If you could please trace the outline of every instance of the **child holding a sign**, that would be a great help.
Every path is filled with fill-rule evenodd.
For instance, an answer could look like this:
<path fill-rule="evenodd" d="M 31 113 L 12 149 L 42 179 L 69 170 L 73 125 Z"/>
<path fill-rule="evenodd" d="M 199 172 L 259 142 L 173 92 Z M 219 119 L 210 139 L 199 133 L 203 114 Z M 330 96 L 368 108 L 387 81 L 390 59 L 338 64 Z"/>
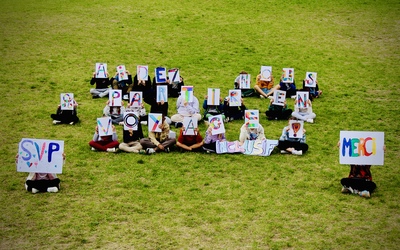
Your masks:
<path fill-rule="evenodd" d="M 304 154 L 308 150 L 308 146 L 306 143 L 306 130 L 302 128 L 302 121 L 301 124 L 297 124 L 296 120 L 293 116 L 289 120 L 289 125 L 284 127 L 282 131 L 282 133 L 277 146 L 281 151 L 282 154 L 289 153 L 296 155 L 300 155 Z"/>
<path fill-rule="evenodd" d="M 175 123 L 175 127 L 182 127 L 184 117 L 191 117 L 196 118 L 200 122 L 201 118 L 198 99 L 193 95 L 193 91 L 192 90 L 191 98 L 187 100 L 187 96 L 182 94 L 182 92 L 176 103 L 177 111 L 178 113 L 173 115 L 170 120 Z"/>
<path fill-rule="evenodd" d="M 218 120 L 217 118 L 216 122 L 210 122 L 208 128 L 207 128 L 204 140 L 203 149 L 208 153 L 212 152 L 216 152 L 216 142 L 219 141 L 221 142 L 226 140 L 225 133 L 223 133 L 213 134 L 213 130 L 217 127 L 219 127 L 223 122 L 222 120 Z"/>
<path fill-rule="evenodd" d="M 170 151 L 170 147 L 171 147 L 176 144 L 176 139 L 174 138 L 170 138 L 169 136 L 170 132 L 170 128 L 168 123 L 166 121 L 164 115 L 162 115 L 161 122 L 157 125 L 161 132 L 149 131 L 148 136 L 148 138 L 144 138 L 140 140 L 142 147 L 146 150 L 146 154 L 152 154 L 157 152 L 161 152 L 163 151 L 169 153 Z M 149 123 L 149 127 L 150 129 L 150 125 Z"/>
<path fill-rule="evenodd" d="M 73 125 L 78 122 L 79 122 L 79 118 L 77 116 L 77 109 L 78 103 L 74 100 L 76 99 L 72 99 L 72 105 L 71 109 L 65 109 L 61 106 L 63 105 L 58 105 L 58 107 L 56 113 L 57 114 L 51 114 L 51 118 L 53 119 L 53 123 L 54 125 L 61 124 L 68 124 Z"/>
<path fill-rule="evenodd" d="M 205 96 L 205 98 L 203 104 L 203 108 L 205 112 L 203 119 L 207 121 L 209 117 L 221 114 L 223 118 L 225 121 L 224 109 L 222 99 L 223 98 L 219 98 L 219 105 L 209 105 L 208 102 L 208 96 Z"/>
<path fill-rule="evenodd" d="M 134 153 L 138 153 L 142 149 L 142 145 L 140 144 L 140 140 L 144 137 L 143 134 L 142 129 L 140 121 L 137 125 L 137 129 L 135 132 L 132 128 L 128 130 L 123 129 L 123 142 L 119 144 L 119 149 L 126 152 Z"/>
<path fill-rule="evenodd" d="M 108 72 L 106 72 L 101 76 L 99 76 L 99 74 L 95 72 L 93 74 L 92 80 L 91 78 L 90 84 L 93 85 L 95 84 L 95 88 L 91 88 L 90 91 L 91 94 L 93 99 L 104 97 L 107 97 L 109 93 L 110 83 L 109 75 Z"/>
<path fill-rule="evenodd" d="M 94 136 L 93 134 L 93 138 L 89 143 L 89 145 L 93 148 L 90 148 L 94 151 L 97 151 L 116 152 L 119 145 L 118 138 L 115 127 L 114 125 L 111 125 L 111 135 L 106 135 L 100 136 L 99 133 L 99 126 L 96 126 Z M 100 128 L 103 129 L 103 128 L 104 127 Z"/>
<path fill-rule="evenodd" d="M 286 99 L 283 103 L 283 105 L 280 105 L 274 104 L 274 100 L 272 98 L 270 101 L 270 104 L 267 111 L 265 113 L 267 117 L 268 120 L 288 120 L 291 115 L 293 111 L 291 109 L 287 109 L 287 106 Z"/>
<path fill-rule="evenodd" d="M 341 192 L 355 194 L 366 198 L 370 198 L 372 192 L 376 189 L 376 185 L 372 180 L 372 175 L 370 169 L 372 165 L 364 165 L 363 162 L 372 163 L 383 165 L 383 155 L 386 148 L 383 142 L 383 132 L 371 132 L 355 131 L 341 131 L 341 139 L 337 145 L 340 149 L 340 159 L 341 165 L 350 162 L 359 162 L 359 164 L 350 164 L 350 171 L 347 178 L 342 178 L 341 181 L 342 188 Z M 360 133 L 362 137 L 371 139 L 372 140 L 360 139 Z M 343 148 L 340 148 L 342 138 L 343 140 Z M 347 153 L 354 154 L 358 155 L 347 155 Z M 370 156 L 375 158 L 374 160 L 369 158 Z"/>
<path fill-rule="evenodd" d="M 200 133 L 197 127 L 193 129 L 194 131 L 194 135 L 190 134 L 191 135 L 187 134 L 187 130 L 184 126 L 180 128 L 180 133 L 177 140 L 176 145 L 180 148 L 186 151 L 202 151 L 202 147 L 204 143 L 203 138 Z"/>
<path fill-rule="evenodd" d="M 33 194 L 40 192 L 52 192 L 54 193 L 59 191 L 60 187 L 60 180 L 55 173 L 40 173 L 30 172 L 26 180 L 25 185 L 25 189 L 30 192 L 35 193 Z M 15 161 L 17 165 L 19 156 L 18 153 L 15 158 Z M 62 153 L 63 161 L 65 161 L 65 155 L 66 154 Z"/>
<path fill-rule="evenodd" d="M 250 97 L 255 95 L 255 90 L 249 87 L 250 88 L 241 88 L 240 82 L 243 75 L 247 75 L 249 74 L 245 71 L 241 71 L 237 77 L 235 79 L 234 84 L 234 88 L 237 89 L 241 89 L 241 97 Z"/>
<path fill-rule="evenodd" d="M 243 98 L 240 99 L 241 103 L 241 105 L 239 106 L 231 106 L 230 103 L 230 99 L 228 95 L 226 98 L 225 96 L 223 107 L 225 117 L 225 122 L 227 122 L 235 120 L 243 120 L 244 118 L 244 113 L 247 108 L 244 103 Z"/>
<path fill-rule="evenodd" d="M 111 118 L 113 124 L 119 125 L 123 125 L 123 115 L 125 111 L 124 103 L 122 101 L 121 104 L 123 106 L 110 106 L 110 101 L 109 99 L 106 103 L 106 105 L 103 110 L 103 115 L 104 115 Z"/>
<path fill-rule="evenodd" d="M 122 72 L 125 78 L 123 78 L 121 72 L 119 72 L 117 71 L 115 75 L 110 81 L 112 84 L 112 88 L 114 89 L 118 89 L 122 90 L 123 99 L 126 100 L 128 99 L 128 95 L 129 93 L 132 89 L 132 77 L 128 70 L 125 70 L 125 72 Z M 120 66 L 117 67 L 117 68 L 118 69 Z M 124 67 L 123 67 L 124 69 L 126 68 Z"/>
<path fill-rule="evenodd" d="M 306 101 L 305 99 L 305 104 L 301 105 L 300 104 L 298 98 L 300 97 L 296 97 L 295 100 L 295 109 L 293 113 L 292 112 L 292 116 L 300 120 L 305 121 L 310 123 L 314 123 L 314 118 L 315 120 L 316 115 L 317 114 L 313 113 L 312 107 L 312 103 L 310 99 L 308 97 Z"/>
<path fill-rule="evenodd" d="M 259 125 L 256 127 L 249 127 L 247 123 L 243 124 L 240 130 L 239 141 L 242 146 L 246 140 L 262 140 L 266 139 L 264 132 L 264 129 L 261 124 L 257 124 Z"/>
<path fill-rule="evenodd" d="M 274 91 L 280 85 L 274 86 L 274 79 L 272 75 L 271 75 L 269 80 L 262 80 L 261 77 L 261 73 L 257 75 L 256 80 L 256 84 L 254 87 L 254 88 L 261 98 L 267 98 L 272 95 Z"/>

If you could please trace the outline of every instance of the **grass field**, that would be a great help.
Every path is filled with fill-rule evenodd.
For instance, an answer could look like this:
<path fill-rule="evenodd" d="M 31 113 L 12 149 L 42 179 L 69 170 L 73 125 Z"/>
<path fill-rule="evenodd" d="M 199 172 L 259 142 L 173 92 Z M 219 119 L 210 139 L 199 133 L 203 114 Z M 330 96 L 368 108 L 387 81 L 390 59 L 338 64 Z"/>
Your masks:
<path fill-rule="evenodd" d="M 27 0 L 10 2 L 0 0 L 2 11 L 0 18 L 0 66 L 1 84 L 0 157 L 2 165 L 0 172 L 0 249 L 291 249 L 397 249 L 400 242 L 400 181 L 399 72 L 400 2 L 392 0 L 262 1 L 225 0 L 217 1 L 127 1 Z M 219 87 L 222 93 L 227 93 L 239 71 L 246 70 L 251 74 L 253 83 L 261 65 L 270 65 L 277 80 L 283 67 L 294 67 L 298 88 L 307 71 L 317 72 L 323 96 L 314 102 L 313 110 L 317 115 L 315 124 L 306 124 L 308 151 L 304 156 L 281 155 L 276 151 L 269 157 L 172 152 L 168 154 L 144 155 L 122 153 L 112 154 L 91 151 L 88 143 L 92 138 L 97 117 L 101 116 L 106 99 L 92 99 L 89 93 L 91 76 L 96 62 L 107 62 L 110 70 L 122 63 L 133 73 L 138 64 L 148 65 L 151 72 L 156 66 L 178 67 L 187 85 L 195 85 L 195 94 L 201 102 L 209 87 Z M 340 130 L 385 131 L 385 165 L 371 168 L 378 187 L 370 199 L 341 194 L 340 179 L 348 175 L 349 167 L 339 164 L 337 144 Z M 67 159 L 61 175 L 61 189 L 59 193 L 30 194 L 24 190 L 25 173 L 16 172 L 14 158 L 21 138 L 41 138 L 64 140 Z M 61 92 L 73 92 L 78 103 L 79 124 L 54 126 L 50 117 L 56 110 Z M 261 122 L 269 139 L 278 139 L 286 121 L 269 121 L 263 116 Z M 264 113 L 268 106 L 267 100 L 253 97 L 245 99 L 246 106 Z M 238 139 L 241 120 L 226 124 L 228 140 Z M 176 98 L 171 98 L 169 116 L 173 115 Z M 122 141 L 122 128 L 118 127 L 118 135 Z M 205 126 L 201 123 L 200 130 L 205 132 Z"/>

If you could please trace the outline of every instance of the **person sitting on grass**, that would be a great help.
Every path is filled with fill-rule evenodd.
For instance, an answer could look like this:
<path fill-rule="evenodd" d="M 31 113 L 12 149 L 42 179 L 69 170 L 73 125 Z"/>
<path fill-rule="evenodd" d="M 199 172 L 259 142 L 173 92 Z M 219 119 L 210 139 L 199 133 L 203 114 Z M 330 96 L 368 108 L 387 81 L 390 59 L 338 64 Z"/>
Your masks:
<path fill-rule="evenodd" d="M 287 104 L 285 99 L 284 104 L 283 106 L 279 105 L 273 104 L 274 100 L 272 98 L 270 101 L 270 104 L 267 111 L 265 113 L 267 117 L 268 120 L 288 120 L 290 116 L 291 116 L 293 111 L 291 109 L 287 109 Z"/>
<path fill-rule="evenodd" d="M 126 152 L 133 153 L 139 153 L 142 149 L 142 145 L 140 144 L 140 140 L 144 137 L 143 134 L 141 123 L 139 122 L 137 126 L 137 130 L 135 131 L 132 129 L 127 130 L 123 129 L 123 142 L 119 144 L 119 149 Z"/>
<path fill-rule="evenodd" d="M 256 83 L 254 87 L 255 91 L 260 95 L 260 98 L 267 98 L 273 95 L 274 91 L 280 85 L 274 86 L 274 79 L 272 75 L 270 80 L 261 80 L 261 73 L 257 75 L 256 79 Z"/>
<path fill-rule="evenodd" d="M 309 96 L 312 102 L 315 98 L 321 97 L 320 96 L 322 95 L 322 91 L 320 90 L 319 89 L 318 85 L 318 81 L 316 81 L 316 87 L 306 87 L 306 79 L 304 79 L 303 82 L 303 89 L 299 91 L 305 91 L 309 92 Z"/>
<path fill-rule="evenodd" d="M 222 98 L 220 98 L 220 104 L 218 105 L 208 105 L 207 99 L 209 98 L 206 95 L 203 103 L 204 115 L 203 119 L 208 122 L 208 118 L 212 116 L 218 115 L 222 115 L 222 117 L 225 121 L 224 109 L 223 105 Z"/>
<path fill-rule="evenodd" d="M 188 102 L 182 94 L 177 99 L 176 105 L 177 109 L 177 114 L 172 115 L 171 120 L 175 125 L 176 128 L 184 126 L 183 125 L 184 116 L 185 117 L 191 117 L 196 118 L 199 122 L 202 118 L 200 114 L 199 103 L 198 99 L 194 96 L 193 95 L 193 100 L 192 102 Z"/>
<path fill-rule="evenodd" d="M 161 152 L 163 151 L 169 153 L 170 151 L 170 147 L 171 147 L 176 144 L 176 139 L 174 138 L 169 138 L 170 129 L 169 125 L 166 120 L 164 115 L 162 115 L 162 121 L 158 126 L 161 130 L 161 132 L 157 132 L 149 131 L 148 136 L 148 138 L 144 138 L 140 140 L 141 146 L 142 144 L 143 149 L 145 149 L 146 154 L 152 154 L 157 152 Z"/>
<path fill-rule="evenodd" d="M 292 111 L 292 116 L 298 119 L 299 120 L 305 121 L 310 123 L 314 123 L 314 120 L 317 114 L 313 113 L 312 107 L 312 103 L 310 99 L 307 100 L 307 106 L 305 107 L 299 108 L 297 104 L 296 106 L 297 100 L 296 98 L 295 100 L 295 109 L 293 113 Z"/>
<path fill-rule="evenodd" d="M 244 120 L 244 113 L 247 108 L 246 107 L 244 103 L 243 98 L 241 98 L 241 106 L 230 106 L 229 103 L 229 97 L 225 97 L 223 107 L 225 117 L 225 122 L 227 122 L 235 120 Z"/>
<path fill-rule="evenodd" d="M 177 146 L 185 151 L 194 151 L 199 152 L 203 151 L 202 149 L 203 143 L 204 145 L 203 138 L 199 132 L 198 127 L 194 129 L 194 131 L 195 135 L 185 135 L 185 126 L 181 127 L 177 142 L 176 143 Z"/>
<path fill-rule="evenodd" d="M 96 126 L 94 136 L 93 134 L 93 139 L 89 142 L 89 146 L 90 144 L 92 150 L 95 151 L 117 152 L 117 149 L 119 145 L 118 138 L 115 127 L 114 125 L 111 126 L 113 134 L 104 136 L 99 136 L 98 126 Z"/>
<path fill-rule="evenodd" d="M 351 164 L 350 167 L 349 177 L 341 179 L 341 183 L 342 187 L 341 192 L 344 193 L 354 194 L 358 195 L 362 197 L 369 198 L 371 197 L 371 193 L 373 193 L 377 186 L 372 180 L 372 175 L 370 169 L 371 165 L 361 165 Z M 385 152 L 386 148 L 384 145 L 383 149 Z M 337 143 L 338 147 L 340 146 L 340 142 Z"/>
<path fill-rule="evenodd" d="M 105 97 L 108 97 L 111 83 L 109 78 L 109 74 L 110 73 L 106 72 L 106 78 L 96 78 L 96 72 L 94 72 L 91 80 L 90 83 L 92 85 L 96 84 L 95 87 L 90 89 L 90 94 L 91 94 L 93 99 Z"/>
<path fill-rule="evenodd" d="M 303 134 L 302 138 L 289 138 L 290 122 L 292 120 L 297 120 L 293 117 L 292 116 L 289 120 L 289 125 L 284 127 L 280 138 L 278 142 L 278 146 L 277 146 L 281 151 L 282 154 L 288 153 L 296 155 L 301 155 L 307 152 L 308 148 L 308 146 L 306 143 L 306 131 L 307 130 L 303 129 Z"/>
<path fill-rule="evenodd" d="M 295 97 L 297 90 L 295 82 L 295 80 L 294 79 L 292 83 L 287 83 L 283 82 L 283 76 L 281 76 L 279 86 L 278 84 L 275 88 L 275 90 L 279 90 L 284 91 L 286 92 L 286 96 L 288 97 L 295 98 Z"/>
<path fill-rule="evenodd" d="M 120 102 L 122 106 L 110 106 L 110 101 L 109 99 L 106 103 L 106 105 L 103 110 L 103 115 L 104 115 L 111 118 L 113 124 L 119 125 L 123 125 L 123 115 L 125 111 L 124 102 Z"/>
<path fill-rule="evenodd" d="M 210 123 L 209 123 L 208 128 L 207 128 L 204 140 L 203 149 L 208 153 L 212 152 L 216 152 L 216 142 L 219 141 L 221 142 L 226 140 L 225 133 L 215 134 L 213 136 L 212 131 L 215 125 L 216 124 Z M 217 121 L 217 126 L 219 126 L 222 121 Z"/>
<path fill-rule="evenodd" d="M 74 99 L 73 102 L 73 110 L 62 110 L 60 105 L 59 104 L 56 113 L 57 114 L 51 114 L 51 118 L 53 119 L 53 123 L 54 125 L 61 124 L 67 124 L 74 125 L 74 124 L 79 122 L 79 118 L 77 116 L 77 108 L 78 104 Z"/>
<path fill-rule="evenodd" d="M 248 97 L 255 96 L 255 90 L 251 88 L 249 89 L 242 89 L 240 87 L 240 79 L 241 75 L 245 75 L 249 74 L 245 71 L 241 71 L 237 77 L 235 78 L 234 85 L 234 89 L 241 89 L 241 97 L 244 98 L 244 97 Z"/>
<path fill-rule="evenodd" d="M 119 74 L 117 71 L 114 77 L 110 79 L 110 81 L 112 84 L 112 88 L 114 89 L 118 89 L 122 90 L 122 95 L 124 100 L 128 100 L 129 99 L 128 97 L 131 90 L 132 92 L 132 85 L 133 87 L 132 79 L 132 75 L 128 72 L 130 71 L 126 70 L 126 74 L 127 74 L 128 78 L 127 80 L 121 79 L 119 78 Z"/>
<path fill-rule="evenodd" d="M 243 124 L 240 130 L 239 141 L 241 146 L 242 145 L 243 145 L 246 139 L 247 140 L 262 140 L 266 139 L 263 126 L 260 124 L 255 128 L 249 128 L 247 123 Z"/>
<path fill-rule="evenodd" d="M 34 194 L 40 192 L 48 192 L 55 193 L 59 191 L 60 189 L 60 180 L 55 173 L 37 173 L 31 172 L 28 176 L 25 183 L 25 189 L 30 192 Z M 18 153 L 15 158 L 15 161 L 17 165 L 18 163 Z M 63 152 L 62 157 L 63 155 L 63 159 L 65 162 L 65 155 Z"/>

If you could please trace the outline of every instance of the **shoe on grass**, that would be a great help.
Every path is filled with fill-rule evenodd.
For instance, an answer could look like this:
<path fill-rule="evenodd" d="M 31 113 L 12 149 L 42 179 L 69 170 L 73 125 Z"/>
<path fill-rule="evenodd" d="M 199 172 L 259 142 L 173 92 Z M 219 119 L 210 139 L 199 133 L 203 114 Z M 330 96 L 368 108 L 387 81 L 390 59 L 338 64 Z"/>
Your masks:
<path fill-rule="evenodd" d="M 33 187 L 31 192 L 34 194 L 39 192 L 39 190 L 35 188 L 34 189 Z"/>
<path fill-rule="evenodd" d="M 152 148 L 147 148 L 146 150 L 146 154 L 154 154 L 155 152 L 156 151 Z"/>
<path fill-rule="evenodd" d="M 57 120 L 53 120 L 53 124 L 56 125 L 61 123 L 61 121 Z"/>
<path fill-rule="evenodd" d="M 302 150 L 294 150 L 293 149 L 292 154 L 297 155 L 302 155 Z"/>
<path fill-rule="evenodd" d="M 366 190 L 359 192 L 359 194 L 361 197 L 370 198 L 370 192 Z"/>
<path fill-rule="evenodd" d="M 48 189 L 47 187 L 47 192 L 56 193 L 59 191 L 57 187 L 49 187 Z"/>

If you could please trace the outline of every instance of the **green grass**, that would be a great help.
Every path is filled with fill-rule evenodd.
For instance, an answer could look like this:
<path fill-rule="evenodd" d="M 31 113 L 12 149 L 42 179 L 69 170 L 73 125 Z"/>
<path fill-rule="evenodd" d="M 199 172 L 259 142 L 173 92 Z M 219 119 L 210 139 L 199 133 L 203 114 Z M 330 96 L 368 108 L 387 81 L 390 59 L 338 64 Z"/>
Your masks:
<path fill-rule="evenodd" d="M 222 1 L 71 1 L 25 0 L 12 2 L 1 1 L 2 11 L 0 22 L 1 127 L 0 139 L 1 181 L 0 249 L 134 249 L 396 249 L 400 243 L 399 193 L 400 181 L 398 165 L 400 147 L 399 106 L 399 29 L 400 5 L 398 1 L 361 0 L 351 1 L 257 1 L 226 0 Z M 118 64 L 124 64 L 133 73 L 137 64 L 147 64 L 152 71 L 156 66 L 179 67 L 187 85 L 195 85 L 195 95 L 202 101 L 209 87 L 219 87 L 222 93 L 227 93 L 239 71 L 246 70 L 251 74 L 253 83 L 261 65 L 271 65 L 277 80 L 283 67 L 294 67 L 298 88 L 306 71 L 316 71 L 323 96 L 314 102 L 316 124 L 305 124 L 310 151 L 303 156 L 280 155 L 276 151 L 269 157 L 183 153 L 174 152 L 149 156 L 123 153 L 113 154 L 92 152 L 88 145 L 93 135 L 96 118 L 100 116 L 106 100 L 91 99 L 89 82 L 96 62 L 108 62 L 110 73 Z M 348 175 L 349 167 L 339 164 L 337 144 L 340 130 L 385 131 L 385 165 L 371 168 L 378 188 L 370 199 L 340 194 L 340 179 Z M 14 161 L 19 141 L 24 138 L 64 139 L 67 158 L 61 178 L 61 191 L 56 194 L 29 194 L 24 189 L 25 173 L 17 173 Z M 55 112 L 61 92 L 73 92 L 78 104 L 78 115 L 82 122 L 74 126 L 52 126 L 50 115 Z M 262 122 L 268 139 L 278 139 L 285 122 L 270 122 L 263 118 Z M 249 109 L 259 109 L 261 115 L 267 108 L 267 100 L 248 98 L 244 100 Z M 226 124 L 228 140 L 238 140 L 241 121 Z M 174 114 L 175 99 L 171 99 L 169 115 Z M 122 141 L 122 128 L 118 128 L 118 135 Z M 204 125 L 200 123 L 200 131 L 205 131 Z"/>

